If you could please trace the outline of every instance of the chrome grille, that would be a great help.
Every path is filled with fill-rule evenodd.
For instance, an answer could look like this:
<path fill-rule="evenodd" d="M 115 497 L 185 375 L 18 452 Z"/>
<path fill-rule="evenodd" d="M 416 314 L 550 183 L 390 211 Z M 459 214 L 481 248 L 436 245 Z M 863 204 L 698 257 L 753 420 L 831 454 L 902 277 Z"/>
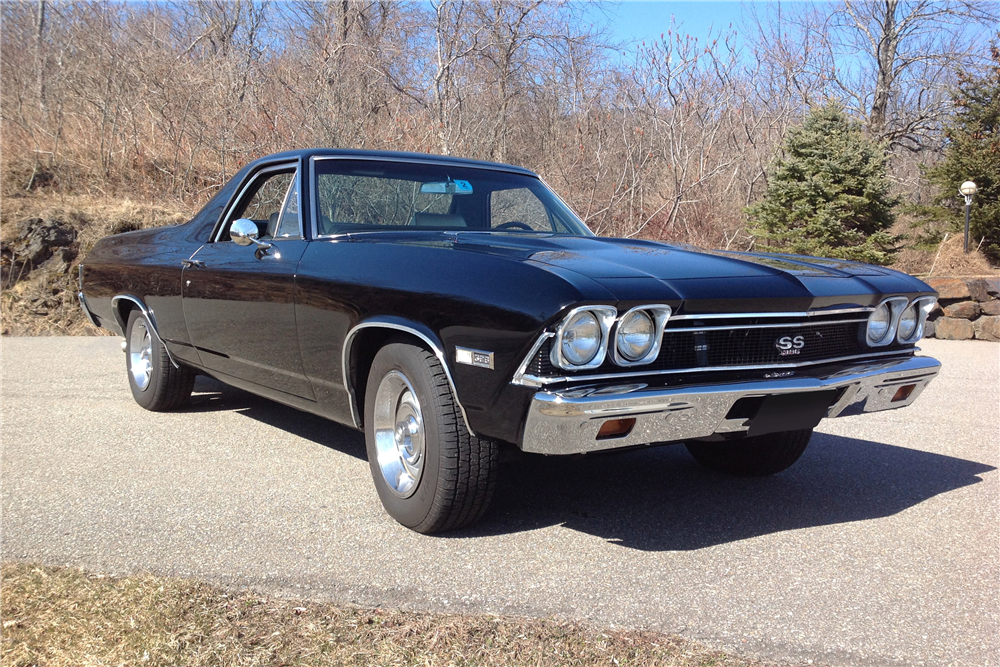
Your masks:
<path fill-rule="evenodd" d="M 869 348 L 864 341 L 867 313 L 851 313 L 807 318 L 800 316 L 747 318 L 738 316 L 698 319 L 692 316 L 668 322 L 659 355 L 654 362 L 639 367 L 621 368 L 609 360 L 600 368 L 585 372 L 569 372 L 553 367 L 549 358 L 551 340 L 545 342 L 526 367 L 526 373 L 538 377 L 583 377 L 596 374 L 684 371 L 746 367 L 777 366 L 792 364 L 820 363 L 824 360 L 911 349 L 913 345 L 894 344 L 876 349 Z M 793 340 L 795 352 L 782 354 L 776 343 L 784 337 Z"/>

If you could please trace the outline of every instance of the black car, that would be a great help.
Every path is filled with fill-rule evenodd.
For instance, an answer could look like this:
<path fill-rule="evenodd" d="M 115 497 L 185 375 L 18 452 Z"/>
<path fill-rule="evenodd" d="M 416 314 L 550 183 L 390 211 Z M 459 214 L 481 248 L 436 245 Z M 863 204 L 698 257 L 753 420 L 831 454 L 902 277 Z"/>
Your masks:
<path fill-rule="evenodd" d="M 799 459 L 820 419 L 909 406 L 940 370 L 937 360 L 914 355 L 936 293 L 916 278 L 884 268 L 828 259 L 722 252 L 637 240 L 596 237 L 535 173 L 513 166 L 429 155 L 347 150 L 306 150 L 273 155 L 247 164 L 188 224 L 110 236 L 99 242 L 80 266 L 80 302 L 92 323 L 124 336 L 128 378 L 135 401 L 149 410 L 173 410 L 188 401 L 197 373 L 364 431 L 374 483 L 389 515 L 415 531 L 434 532 L 469 525 L 485 512 L 496 483 L 499 448 L 509 443 L 529 453 L 570 454 L 682 441 L 699 463 L 738 475 L 767 475 L 783 470 Z"/>

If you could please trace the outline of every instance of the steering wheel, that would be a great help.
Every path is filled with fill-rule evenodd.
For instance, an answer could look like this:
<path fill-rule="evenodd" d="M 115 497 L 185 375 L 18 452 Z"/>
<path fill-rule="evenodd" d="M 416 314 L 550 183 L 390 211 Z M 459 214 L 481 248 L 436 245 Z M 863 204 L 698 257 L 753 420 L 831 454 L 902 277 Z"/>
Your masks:
<path fill-rule="evenodd" d="M 525 231 L 534 231 L 532 227 L 523 222 L 517 221 L 510 221 L 499 225 L 493 228 L 494 230 L 517 229 Z"/>

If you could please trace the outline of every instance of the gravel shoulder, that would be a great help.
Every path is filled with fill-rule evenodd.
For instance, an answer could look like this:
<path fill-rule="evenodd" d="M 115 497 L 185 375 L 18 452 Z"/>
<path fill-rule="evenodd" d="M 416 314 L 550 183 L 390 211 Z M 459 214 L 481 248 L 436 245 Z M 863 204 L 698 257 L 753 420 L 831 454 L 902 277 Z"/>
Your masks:
<path fill-rule="evenodd" d="M 445 537 L 420 536 L 397 525 L 383 512 L 370 481 L 362 437 L 357 432 L 201 378 L 193 406 L 179 413 L 151 414 L 134 405 L 126 383 L 118 338 L 3 338 L 0 342 L 2 559 L 32 561 L 118 575 L 147 572 L 324 601 L 450 613 L 493 613 L 581 620 L 611 627 L 642 628 L 674 633 L 747 656 L 842 665 L 1000 665 L 1000 493 L 997 470 L 1000 447 L 1000 344 L 927 340 L 920 345 L 945 368 L 912 409 L 824 422 L 801 462 L 770 480 L 736 480 L 701 470 L 680 446 L 572 459 L 519 456 L 504 464 L 494 508 L 479 527 Z"/>

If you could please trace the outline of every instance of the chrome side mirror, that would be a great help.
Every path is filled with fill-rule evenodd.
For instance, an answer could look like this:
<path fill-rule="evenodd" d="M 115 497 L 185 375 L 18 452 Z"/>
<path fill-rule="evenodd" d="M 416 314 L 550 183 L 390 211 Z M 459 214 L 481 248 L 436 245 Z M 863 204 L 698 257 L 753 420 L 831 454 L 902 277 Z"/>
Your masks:
<path fill-rule="evenodd" d="M 258 240 L 259 231 L 256 223 L 249 219 L 241 218 L 234 221 L 230 227 L 230 236 L 233 242 L 241 246 L 256 245 L 255 255 L 257 259 L 261 259 L 268 254 L 267 251 L 272 248 L 272 244 Z M 281 256 L 275 251 L 275 258 Z"/>
<path fill-rule="evenodd" d="M 233 242 L 241 246 L 247 246 L 256 241 L 259 233 L 257 225 L 251 220 L 245 218 L 241 218 L 234 221 L 230 228 L 230 236 Z"/>

